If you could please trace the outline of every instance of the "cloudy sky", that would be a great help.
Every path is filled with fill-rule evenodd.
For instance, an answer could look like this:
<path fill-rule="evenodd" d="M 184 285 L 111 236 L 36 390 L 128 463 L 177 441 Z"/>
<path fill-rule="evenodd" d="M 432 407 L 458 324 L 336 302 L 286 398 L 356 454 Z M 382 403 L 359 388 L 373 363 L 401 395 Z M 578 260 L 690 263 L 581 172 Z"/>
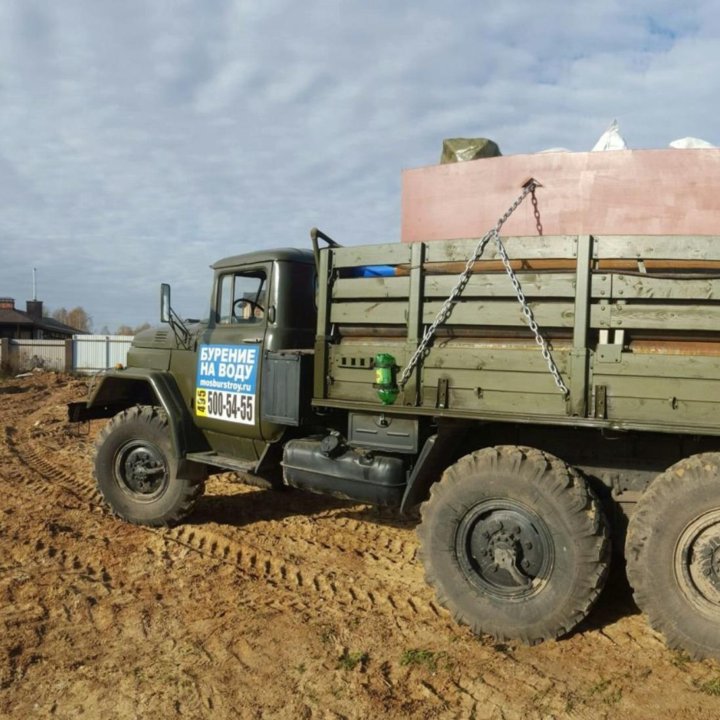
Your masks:
<path fill-rule="evenodd" d="M 659 148 L 680 137 L 692 135 L 719 145 L 720 14 L 717 0 L 602 0 L 514 0 L 500 4 L 467 0 L 294 0 L 2 0 L 0 7 L 0 295 L 15 297 L 21 306 L 32 295 L 32 267 L 38 268 L 38 295 L 50 308 L 82 306 L 93 316 L 95 329 L 157 320 L 159 281 L 172 282 L 174 306 L 184 315 L 203 315 L 208 305 L 211 262 L 219 257 L 262 247 L 308 245 L 308 229 L 315 224 L 345 244 L 399 240 L 401 169 L 437 163 L 443 137 L 484 136 L 496 140 L 505 154 L 527 153 L 558 146 L 587 151 L 615 117 L 630 148 Z"/>

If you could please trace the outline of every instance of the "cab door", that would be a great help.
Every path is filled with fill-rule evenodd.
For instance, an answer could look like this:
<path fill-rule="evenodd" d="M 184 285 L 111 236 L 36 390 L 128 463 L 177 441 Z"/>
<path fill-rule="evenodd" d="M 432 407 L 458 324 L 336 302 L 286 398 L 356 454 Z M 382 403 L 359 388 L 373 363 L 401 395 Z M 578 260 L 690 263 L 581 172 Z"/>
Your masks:
<path fill-rule="evenodd" d="M 254 455 L 255 440 L 262 440 L 260 413 L 261 376 L 263 357 L 263 346 L 268 323 L 272 263 L 263 263 L 236 269 L 220 270 L 216 278 L 210 321 L 207 329 L 200 337 L 197 349 L 197 359 L 194 410 L 197 425 L 204 430 L 212 446 L 217 452 L 245 456 Z"/>

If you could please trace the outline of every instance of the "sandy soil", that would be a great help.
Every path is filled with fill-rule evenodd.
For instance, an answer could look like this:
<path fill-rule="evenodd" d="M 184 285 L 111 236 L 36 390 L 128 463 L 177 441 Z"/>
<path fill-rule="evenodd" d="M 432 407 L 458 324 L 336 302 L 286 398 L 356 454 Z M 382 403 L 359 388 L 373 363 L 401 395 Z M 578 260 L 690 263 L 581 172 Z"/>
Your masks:
<path fill-rule="evenodd" d="M 162 531 L 136 527 L 114 519 L 98 503 L 91 475 L 92 444 L 102 420 L 81 432 L 65 423 L 65 402 L 85 397 L 87 382 L 50 373 L 0 382 L 0 718 L 507 718 L 720 718 L 720 663 L 696 662 L 666 648 L 635 608 L 620 567 L 590 618 L 571 637 L 532 648 L 475 638 L 438 607 L 417 562 L 414 523 L 390 513 L 313 495 L 261 491 L 239 484 L 231 474 L 214 477 L 196 511 L 183 526 Z"/>

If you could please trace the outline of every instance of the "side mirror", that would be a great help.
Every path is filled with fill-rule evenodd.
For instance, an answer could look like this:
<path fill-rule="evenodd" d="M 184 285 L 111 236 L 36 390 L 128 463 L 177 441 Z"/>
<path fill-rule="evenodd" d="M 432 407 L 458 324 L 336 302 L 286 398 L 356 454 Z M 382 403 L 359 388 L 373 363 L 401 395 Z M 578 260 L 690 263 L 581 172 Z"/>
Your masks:
<path fill-rule="evenodd" d="M 171 317 L 171 290 L 170 285 L 166 283 L 161 283 L 160 308 L 160 321 L 163 323 L 170 323 Z"/>

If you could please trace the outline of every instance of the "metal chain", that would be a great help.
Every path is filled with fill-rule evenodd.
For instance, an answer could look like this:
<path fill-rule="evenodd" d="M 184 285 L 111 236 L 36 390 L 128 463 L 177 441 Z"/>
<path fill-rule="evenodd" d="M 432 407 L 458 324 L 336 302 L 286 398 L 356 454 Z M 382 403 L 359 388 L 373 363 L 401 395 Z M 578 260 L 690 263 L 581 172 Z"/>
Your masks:
<path fill-rule="evenodd" d="M 536 184 L 531 191 L 531 200 L 533 207 L 533 212 L 536 224 L 536 228 L 539 236 L 543 236 L 543 228 L 540 215 L 536 193 L 535 194 Z"/>
<path fill-rule="evenodd" d="M 456 303 L 469 281 L 475 262 L 482 256 L 489 241 L 494 238 L 505 269 L 514 287 L 524 315 L 531 329 L 558 387 L 567 395 L 569 390 L 562 380 L 547 343 L 543 337 L 535 320 L 532 311 L 525 298 L 518 279 L 512 268 L 506 251 L 500 239 L 499 233 L 502 227 L 528 194 L 533 193 L 537 185 L 536 180 L 531 180 L 524 187 L 522 192 L 498 221 L 495 226 L 480 239 L 473 253 L 467 261 L 465 267 L 434 320 L 425 331 L 421 340 L 406 366 L 402 371 L 397 383 L 401 389 L 406 385 L 413 371 L 428 351 L 428 347 L 435 335 L 438 327 L 449 318 Z"/>
<path fill-rule="evenodd" d="M 495 232 L 495 241 L 505 269 L 515 290 L 518 301 L 522 308 L 522 313 L 534 335 L 536 343 L 540 347 L 542 356 L 545 360 L 549 371 L 552 375 L 556 385 L 567 397 L 570 391 L 562 379 L 547 342 L 541 333 L 532 310 L 525 297 L 518 278 L 512 267 L 506 250 L 499 235 Z"/>

